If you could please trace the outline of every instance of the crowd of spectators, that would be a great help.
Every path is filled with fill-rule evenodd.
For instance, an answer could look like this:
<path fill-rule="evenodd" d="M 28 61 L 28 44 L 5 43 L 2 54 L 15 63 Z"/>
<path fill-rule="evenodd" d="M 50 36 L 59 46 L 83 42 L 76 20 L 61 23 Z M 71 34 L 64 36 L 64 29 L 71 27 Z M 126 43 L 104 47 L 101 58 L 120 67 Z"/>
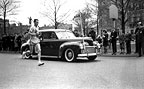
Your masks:
<path fill-rule="evenodd" d="M 135 44 L 136 38 L 135 39 L 136 34 L 132 31 L 129 31 L 125 33 L 124 34 L 121 30 L 115 29 L 117 30 L 112 30 L 111 32 L 107 32 L 107 30 L 102 30 L 102 34 L 100 35 L 96 35 L 96 33 L 93 29 L 91 30 L 90 31 L 87 36 L 91 37 L 94 40 L 92 41 L 97 41 L 98 45 L 98 49 L 97 50 L 98 54 L 102 54 L 100 53 L 107 54 L 109 52 L 111 52 L 112 55 L 116 55 L 118 52 L 119 50 L 120 54 L 130 54 L 132 53 L 131 48 L 132 50 L 131 46 L 133 41 Z M 75 32 L 74 32 L 76 36 L 80 36 L 79 35 L 77 31 Z M 110 50 L 112 51 L 109 51 Z"/>
<path fill-rule="evenodd" d="M 20 50 L 22 43 L 24 43 L 26 39 L 25 36 L 27 32 L 26 32 L 23 34 L 18 33 L 20 34 L 17 33 L 13 34 L 3 34 L 1 38 L 0 39 L 0 51 L 9 51 L 20 52 Z"/>

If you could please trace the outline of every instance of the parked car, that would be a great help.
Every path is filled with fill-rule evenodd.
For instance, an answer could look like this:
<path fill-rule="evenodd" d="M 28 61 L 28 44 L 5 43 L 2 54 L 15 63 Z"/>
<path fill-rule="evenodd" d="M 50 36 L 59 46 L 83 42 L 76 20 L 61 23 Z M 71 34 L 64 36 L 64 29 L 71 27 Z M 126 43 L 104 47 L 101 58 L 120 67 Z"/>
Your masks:
<path fill-rule="evenodd" d="M 64 59 L 69 62 L 75 61 L 77 58 L 78 57 L 86 57 L 90 60 L 95 60 L 97 58 L 96 47 L 93 42 L 92 38 L 88 37 L 76 37 L 73 33 L 72 31 L 63 29 L 46 29 L 44 30 L 40 30 L 40 37 L 41 41 L 40 42 L 41 48 L 41 52 L 42 56 L 53 57 L 57 58 Z M 24 43 L 21 48 L 23 54 L 23 52 L 28 52 L 26 56 L 26 58 L 30 58 L 32 56 L 28 53 L 31 53 L 27 50 L 29 50 L 29 42 L 25 43 Z M 35 54 L 34 52 L 33 54 Z"/>

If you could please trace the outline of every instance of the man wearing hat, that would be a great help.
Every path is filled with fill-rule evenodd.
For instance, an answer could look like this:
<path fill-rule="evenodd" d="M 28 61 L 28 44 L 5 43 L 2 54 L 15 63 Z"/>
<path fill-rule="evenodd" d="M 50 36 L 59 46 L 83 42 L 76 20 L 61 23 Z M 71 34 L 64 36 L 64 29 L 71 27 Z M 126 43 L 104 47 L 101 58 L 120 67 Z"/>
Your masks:
<path fill-rule="evenodd" d="M 137 25 L 137 27 L 135 31 L 135 53 L 138 53 L 138 32 L 141 26 L 141 22 L 138 22 Z"/>
<path fill-rule="evenodd" d="M 138 22 L 138 27 L 135 32 L 136 34 L 136 39 L 137 51 L 139 55 L 139 57 L 143 56 L 141 55 L 144 54 L 144 27 L 143 27 L 141 22 Z"/>

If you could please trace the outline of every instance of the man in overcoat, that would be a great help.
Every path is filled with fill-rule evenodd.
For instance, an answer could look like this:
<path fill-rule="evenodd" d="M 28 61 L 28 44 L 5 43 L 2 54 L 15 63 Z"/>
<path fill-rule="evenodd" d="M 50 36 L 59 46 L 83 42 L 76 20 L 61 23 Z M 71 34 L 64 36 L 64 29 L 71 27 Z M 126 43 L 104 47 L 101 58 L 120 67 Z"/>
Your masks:
<path fill-rule="evenodd" d="M 144 53 L 144 28 L 141 23 L 140 29 L 137 31 L 136 35 L 137 33 L 138 41 L 137 39 L 138 43 L 138 53 L 140 58 Z"/>
<path fill-rule="evenodd" d="M 117 41 L 117 33 L 114 29 L 111 33 L 110 38 L 111 36 L 112 49 L 113 52 L 112 55 L 116 55 L 117 49 L 117 43 L 116 45 Z"/>

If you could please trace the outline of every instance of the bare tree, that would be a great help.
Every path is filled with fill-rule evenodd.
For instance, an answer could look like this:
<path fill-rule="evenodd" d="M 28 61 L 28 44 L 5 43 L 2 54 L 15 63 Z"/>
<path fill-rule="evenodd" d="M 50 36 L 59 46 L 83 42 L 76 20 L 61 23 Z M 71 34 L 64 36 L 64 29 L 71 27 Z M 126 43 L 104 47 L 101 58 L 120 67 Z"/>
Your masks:
<path fill-rule="evenodd" d="M 9 15 L 16 15 L 17 14 L 16 11 L 16 9 L 20 6 L 16 3 L 19 3 L 19 1 L 11 0 L 0 0 L 0 9 L 1 13 L 0 11 L 1 16 L 3 16 L 4 22 L 4 34 L 6 34 L 6 17 Z"/>
<path fill-rule="evenodd" d="M 110 1 L 111 0 L 90 0 L 94 3 L 90 3 L 90 9 L 93 15 L 96 16 L 97 20 L 96 18 L 94 23 L 97 25 L 97 34 L 100 34 L 99 27 L 101 27 L 106 26 L 104 27 L 110 26 L 109 20 L 108 17 L 109 16 L 108 13 L 109 15 L 108 10 L 110 9 L 108 9 Z"/>
<path fill-rule="evenodd" d="M 54 25 L 55 29 L 57 29 L 59 24 L 64 22 L 69 15 L 70 10 L 66 11 L 67 10 L 63 10 L 64 13 L 61 13 L 62 7 L 63 6 L 65 2 L 61 3 L 61 1 L 59 0 L 45 0 L 44 4 L 45 8 L 46 9 L 42 12 L 41 13 L 42 15 L 48 18 L 53 25 Z"/>
<path fill-rule="evenodd" d="M 123 33 L 125 33 L 125 27 L 127 23 L 130 18 L 130 16 L 128 16 L 129 14 L 131 4 L 133 7 L 133 9 L 132 7 L 134 14 L 135 12 L 139 6 L 140 3 L 144 3 L 144 0 L 92 0 L 95 1 L 98 3 L 100 3 L 103 5 L 99 5 L 93 4 L 91 5 L 96 8 L 93 10 L 95 14 L 96 13 L 97 13 L 98 21 L 100 21 L 102 17 L 103 20 L 103 15 L 107 15 L 108 14 L 104 12 L 107 10 L 108 10 L 108 7 L 111 6 L 109 5 L 113 3 L 114 4 L 117 6 L 119 15 L 118 19 L 120 23 L 121 27 Z"/>
<path fill-rule="evenodd" d="M 114 4 L 117 6 L 119 14 L 119 18 L 118 19 L 120 20 L 121 24 L 121 28 L 123 33 L 125 33 L 125 26 L 128 20 L 127 14 L 128 14 L 130 2 L 133 0 L 111 0 L 113 3 Z"/>
<path fill-rule="evenodd" d="M 100 13 L 97 12 L 99 12 L 98 5 L 98 0 L 90 0 L 94 2 L 93 3 L 89 3 L 91 12 L 92 15 L 97 17 L 97 19 L 95 19 L 95 21 L 92 22 L 95 23 L 97 26 L 97 34 L 99 34 L 99 21 L 101 17 Z"/>
<path fill-rule="evenodd" d="M 119 21 L 120 19 L 121 23 L 122 32 L 125 33 L 125 26 L 128 21 L 129 20 L 131 16 L 127 16 L 129 15 L 130 7 L 133 6 L 133 9 L 132 7 L 134 14 L 136 10 L 139 10 L 137 9 L 140 5 L 140 3 L 144 3 L 144 1 L 142 0 L 110 0 L 118 7 L 119 13 L 120 17 L 119 15 Z"/>
<path fill-rule="evenodd" d="M 89 28 L 89 18 L 91 18 L 91 16 L 90 13 L 88 12 L 88 8 L 83 9 L 81 12 L 79 12 L 74 16 L 73 20 L 74 20 L 74 24 L 78 26 L 79 29 L 81 30 L 82 29 L 84 30 L 84 35 L 87 35 L 88 32 L 88 28 Z M 83 24 L 81 25 L 81 24 Z M 82 27 L 81 27 L 82 26 Z M 81 32 L 81 31 L 80 31 Z"/>
<path fill-rule="evenodd" d="M 74 21 L 74 23 L 80 30 L 81 28 L 80 22 L 82 21 L 82 26 L 84 27 L 82 27 L 84 31 L 84 35 L 88 35 L 89 29 L 94 28 L 92 27 L 96 26 L 97 22 L 96 21 L 96 15 L 98 15 L 94 12 L 96 12 L 90 3 L 86 3 L 86 7 L 82 10 L 80 11 L 82 12 L 77 12 L 73 19 Z M 80 16 L 81 13 L 81 18 Z"/>

